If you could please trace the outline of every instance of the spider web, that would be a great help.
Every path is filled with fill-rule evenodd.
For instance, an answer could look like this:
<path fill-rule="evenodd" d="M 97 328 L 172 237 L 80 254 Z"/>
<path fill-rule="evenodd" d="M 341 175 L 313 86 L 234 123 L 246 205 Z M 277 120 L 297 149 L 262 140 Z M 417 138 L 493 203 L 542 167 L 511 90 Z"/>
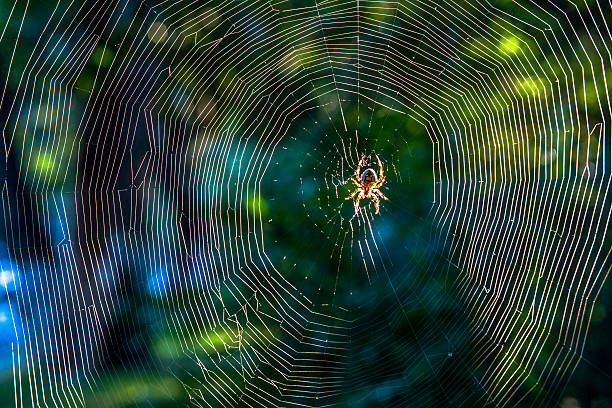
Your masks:
<path fill-rule="evenodd" d="M 97 1 L 42 4 L 22 0 L 1 4 L 3 152 L 1 275 L 4 290 L 0 322 L 9 324 L 10 335 L 2 340 L 2 357 L 12 376 L 8 400 L 15 406 L 150 406 L 155 403 L 209 407 L 546 405 L 556 403 L 581 359 L 593 311 L 609 269 L 609 143 L 610 5 L 602 2 L 420 1 Z M 387 179 L 379 216 L 366 198 L 356 214 L 348 197 L 355 188 L 350 179 L 364 154 L 367 167 L 377 170 L 376 155 L 380 155 Z"/>

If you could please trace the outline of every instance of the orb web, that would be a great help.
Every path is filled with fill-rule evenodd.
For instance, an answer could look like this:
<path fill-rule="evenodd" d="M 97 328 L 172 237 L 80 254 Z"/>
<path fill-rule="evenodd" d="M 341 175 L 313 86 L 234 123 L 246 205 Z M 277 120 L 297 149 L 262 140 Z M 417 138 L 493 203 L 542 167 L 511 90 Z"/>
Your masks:
<path fill-rule="evenodd" d="M 593 310 L 609 269 L 609 143 L 610 5 L 603 2 L 457 1 L 122 1 L 60 2 L 42 5 L 20 0 L 2 5 L 0 44 L 5 56 L 1 96 L 4 151 L 0 282 L 4 288 L 0 319 L 11 334 L 2 341 L 2 359 L 11 369 L 14 406 L 123 406 L 154 401 L 195 406 L 485 406 L 546 405 L 556 402 L 581 359 Z M 379 156 L 386 176 L 379 215 L 367 198 L 356 212 L 347 198 L 356 187 L 350 180 L 358 165 L 376 170 Z"/>

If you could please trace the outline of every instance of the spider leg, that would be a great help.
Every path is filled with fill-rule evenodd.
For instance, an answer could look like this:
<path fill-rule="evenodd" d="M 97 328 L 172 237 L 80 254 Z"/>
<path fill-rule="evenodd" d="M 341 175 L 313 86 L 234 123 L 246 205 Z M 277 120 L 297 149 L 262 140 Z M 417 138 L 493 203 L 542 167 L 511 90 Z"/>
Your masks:
<path fill-rule="evenodd" d="M 379 169 L 379 180 L 384 180 L 383 168 L 382 163 L 378 155 L 376 155 L 377 161 L 378 161 Z M 382 183 L 381 184 L 382 186 Z"/>
<path fill-rule="evenodd" d="M 379 196 L 385 200 L 389 200 L 388 197 L 385 196 L 380 190 L 376 189 L 375 191 Z"/>
<path fill-rule="evenodd" d="M 374 203 L 375 207 L 375 214 L 379 214 L 380 202 L 379 197 L 372 193 L 371 193 L 369 198 L 371 198 Z"/>
<path fill-rule="evenodd" d="M 361 174 L 361 166 L 366 155 L 362 155 L 355 170 L 355 174 L 351 177 L 351 181 L 358 187 L 351 195 L 346 198 L 346 200 L 353 199 L 353 203 L 355 211 L 355 214 L 357 214 L 359 210 L 359 203 L 361 199 L 371 194 L 370 192 L 366 195 L 360 180 Z"/>
<path fill-rule="evenodd" d="M 372 189 L 377 189 L 381 187 L 384 183 L 386 181 L 386 177 L 383 176 L 383 177 L 379 179 L 372 185 Z"/>
<path fill-rule="evenodd" d="M 359 210 L 359 203 L 362 198 L 365 198 L 363 191 L 360 190 L 359 193 L 360 193 L 357 197 L 353 202 L 355 211 L 355 214 L 358 214 Z"/>

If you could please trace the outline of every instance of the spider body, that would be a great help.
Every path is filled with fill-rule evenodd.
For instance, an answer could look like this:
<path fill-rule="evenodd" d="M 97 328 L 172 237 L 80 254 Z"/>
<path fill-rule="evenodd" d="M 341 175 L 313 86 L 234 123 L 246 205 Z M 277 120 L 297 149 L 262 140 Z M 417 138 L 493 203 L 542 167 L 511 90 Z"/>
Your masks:
<path fill-rule="evenodd" d="M 361 165 L 365 156 L 363 156 L 359 162 L 354 175 L 351 177 L 351 181 L 356 185 L 357 189 L 346 198 L 346 200 L 352 199 L 356 215 L 359 210 L 359 203 L 361 199 L 368 198 L 373 201 L 376 209 L 375 213 L 378 214 L 380 205 L 380 197 L 387 201 L 388 199 L 379 189 L 385 183 L 385 177 L 383 171 L 382 163 L 379 157 L 376 155 L 379 167 L 379 173 L 377 174 L 375 170 L 368 168 L 361 173 Z"/>

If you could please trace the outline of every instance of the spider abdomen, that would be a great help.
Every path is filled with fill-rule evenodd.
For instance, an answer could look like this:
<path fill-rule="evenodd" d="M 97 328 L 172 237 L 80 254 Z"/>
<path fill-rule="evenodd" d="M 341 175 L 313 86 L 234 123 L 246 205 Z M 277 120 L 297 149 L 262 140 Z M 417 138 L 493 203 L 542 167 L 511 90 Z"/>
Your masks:
<path fill-rule="evenodd" d="M 362 174 L 360 178 L 361 178 L 361 183 L 365 185 L 371 184 L 377 181 L 379 179 L 378 178 L 375 171 L 374 170 L 367 168 Z"/>

